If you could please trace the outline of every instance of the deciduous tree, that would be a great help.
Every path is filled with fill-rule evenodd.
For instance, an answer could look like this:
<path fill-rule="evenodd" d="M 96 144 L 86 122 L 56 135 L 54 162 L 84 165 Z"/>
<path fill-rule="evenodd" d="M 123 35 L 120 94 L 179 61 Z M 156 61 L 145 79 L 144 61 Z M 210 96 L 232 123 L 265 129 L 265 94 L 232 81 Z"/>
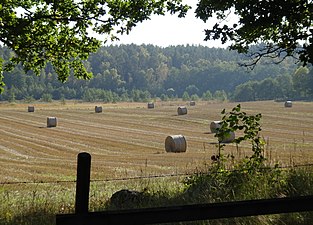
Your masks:
<path fill-rule="evenodd" d="M 289 56 L 297 57 L 302 64 L 313 63 L 313 0 L 241 0 L 237 1 L 229 0 L 200 0 L 197 6 L 196 12 L 196 16 L 206 21 L 211 17 L 217 17 L 220 21 L 213 26 L 205 31 L 206 36 L 205 40 L 221 40 L 223 44 L 227 42 L 231 43 L 230 49 L 235 49 L 242 53 L 247 53 L 250 47 L 258 43 L 264 43 L 263 47 L 259 49 L 253 49 L 251 56 L 254 59 L 252 63 L 246 65 L 254 65 L 264 56 L 278 59 L 278 62 Z"/>
<path fill-rule="evenodd" d="M 96 51 L 99 47 L 101 42 L 91 35 L 91 31 L 97 34 L 106 35 L 103 39 L 108 38 L 115 39 L 118 33 L 127 33 L 139 22 L 149 19 L 152 14 L 163 14 L 168 11 L 173 14 L 177 12 L 179 17 L 183 17 L 188 9 L 187 5 L 181 4 L 182 0 L 138 0 L 134 1 L 130 0 L 2 0 L 0 4 L 0 42 L 14 51 L 15 55 L 11 58 L 10 63 L 5 65 L 3 69 L 9 69 L 20 63 L 23 65 L 26 71 L 33 70 L 36 74 L 40 74 L 40 70 L 45 67 L 47 62 L 51 62 L 58 75 L 59 81 L 65 81 L 72 71 L 77 78 L 89 79 L 91 75 L 83 65 L 82 60 L 87 59 L 89 53 Z M 2 81 L 3 76 L 1 72 L 0 83 L 0 87 L 4 85 Z"/>

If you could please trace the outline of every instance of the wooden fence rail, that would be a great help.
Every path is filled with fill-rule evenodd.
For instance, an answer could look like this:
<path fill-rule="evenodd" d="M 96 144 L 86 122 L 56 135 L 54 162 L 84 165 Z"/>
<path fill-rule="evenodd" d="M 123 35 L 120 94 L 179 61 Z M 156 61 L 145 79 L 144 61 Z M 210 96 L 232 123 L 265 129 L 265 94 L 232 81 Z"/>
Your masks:
<path fill-rule="evenodd" d="M 88 212 L 89 187 L 90 181 L 90 166 L 91 156 L 87 153 L 80 153 L 78 156 L 76 193 L 75 214 L 62 214 L 56 215 L 56 225 L 63 225 L 136 225 L 181 222 L 187 221 L 208 220 L 212 219 L 229 218 L 250 216 L 274 214 L 309 211 L 313 211 L 313 195 L 297 197 L 253 200 L 220 203 L 200 204 L 152 208 L 125 210 L 114 210 L 99 212 Z"/>

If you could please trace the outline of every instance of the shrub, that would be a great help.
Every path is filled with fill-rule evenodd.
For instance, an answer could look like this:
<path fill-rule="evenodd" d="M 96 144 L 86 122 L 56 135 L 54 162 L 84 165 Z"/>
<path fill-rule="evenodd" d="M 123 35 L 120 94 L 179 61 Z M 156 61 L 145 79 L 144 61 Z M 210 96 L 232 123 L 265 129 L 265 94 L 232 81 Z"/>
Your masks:
<path fill-rule="evenodd" d="M 188 92 L 185 91 L 182 96 L 182 100 L 185 101 L 186 101 L 190 100 L 190 96 L 189 96 Z"/>
<path fill-rule="evenodd" d="M 41 100 L 44 102 L 52 102 L 52 95 L 48 93 L 46 93 L 42 95 Z"/>
<path fill-rule="evenodd" d="M 203 101 L 208 101 L 213 99 L 212 93 L 208 90 L 209 91 L 207 91 L 201 95 L 203 96 L 201 97 Z"/>

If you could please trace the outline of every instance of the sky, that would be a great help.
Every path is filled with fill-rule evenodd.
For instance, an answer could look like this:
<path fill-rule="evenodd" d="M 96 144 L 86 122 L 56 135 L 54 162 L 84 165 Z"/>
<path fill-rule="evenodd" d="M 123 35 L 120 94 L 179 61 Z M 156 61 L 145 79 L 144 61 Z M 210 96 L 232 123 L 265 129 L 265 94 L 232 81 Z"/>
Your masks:
<path fill-rule="evenodd" d="M 227 47 L 226 45 L 222 45 L 220 41 L 204 41 L 205 36 L 204 29 L 208 29 L 213 27 L 217 20 L 213 18 L 206 23 L 205 23 L 200 19 L 196 18 L 194 13 L 196 6 L 197 1 L 193 0 L 185 0 L 184 2 L 192 6 L 192 9 L 189 10 L 185 18 L 180 18 L 176 15 L 167 15 L 163 16 L 153 15 L 151 19 L 138 24 L 132 30 L 129 35 L 123 35 L 119 37 L 121 41 L 115 41 L 111 44 L 130 44 L 132 43 L 140 45 L 141 44 L 151 44 L 163 47 L 174 45 L 199 45 L 211 47 Z"/>

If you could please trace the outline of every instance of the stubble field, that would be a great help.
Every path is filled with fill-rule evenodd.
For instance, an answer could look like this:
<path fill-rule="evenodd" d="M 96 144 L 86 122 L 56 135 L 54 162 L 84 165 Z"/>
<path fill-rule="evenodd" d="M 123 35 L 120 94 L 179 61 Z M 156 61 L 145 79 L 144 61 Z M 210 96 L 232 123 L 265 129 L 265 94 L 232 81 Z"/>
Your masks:
<path fill-rule="evenodd" d="M 224 108 L 228 112 L 239 103 L 232 103 L 196 102 L 196 106 L 189 106 L 184 102 L 157 102 L 154 109 L 147 109 L 147 103 L 124 103 L 110 104 L 67 102 L 63 104 L 57 102 L 48 104 L 34 104 L 35 112 L 27 112 L 28 104 L 0 104 L 0 183 L 37 181 L 46 182 L 75 180 L 76 172 L 76 161 L 78 152 L 89 152 L 92 156 L 92 170 L 91 179 L 96 180 L 123 178 L 156 175 L 172 175 L 186 173 L 191 173 L 210 164 L 212 155 L 217 153 L 216 138 L 210 132 L 209 126 L 212 121 L 221 119 L 220 113 Z M 267 143 L 265 147 L 265 155 L 270 163 L 278 162 L 283 166 L 303 164 L 310 164 L 313 160 L 313 103 L 303 102 L 294 102 L 292 108 L 285 108 L 282 102 L 265 101 L 267 102 L 249 102 L 241 103 L 242 110 L 250 114 L 262 113 L 261 125 L 263 129 L 261 133 Z M 164 148 L 166 136 L 182 134 L 187 140 L 187 151 L 183 153 L 167 153 Z M 250 155 L 250 148 L 249 143 L 244 143 L 237 148 L 235 144 L 228 144 L 225 148 L 226 152 L 235 155 L 235 159 Z M 58 121 L 57 127 L 47 128 L 47 120 L 48 116 L 57 117 Z M 187 115 L 177 115 L 177 106 L 186 105 L 188 110 Z M 97 104 L 103 107 L 103 113 L 95 113 L 94 108 Z"/>

